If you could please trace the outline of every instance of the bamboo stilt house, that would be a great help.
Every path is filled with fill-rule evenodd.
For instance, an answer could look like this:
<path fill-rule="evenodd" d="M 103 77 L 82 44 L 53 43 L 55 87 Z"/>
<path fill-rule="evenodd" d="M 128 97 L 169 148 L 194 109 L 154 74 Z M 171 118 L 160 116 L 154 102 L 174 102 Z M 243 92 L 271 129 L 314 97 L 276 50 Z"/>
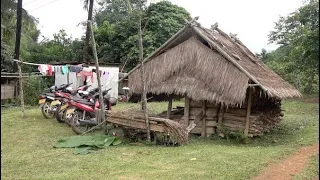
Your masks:
<path fill-rule="evenodd" d="M 170 97 L 175 96 L 185 96 L 185 106 L 183 112 L 178 118 L 179 122 L 188 125 L 193 122 L 197 125 L 191 132 L 205 136 L 224 130 L 233 131 L 239 131 L 243 132 L 247 135 L 254 136 L 263 134 L 279 123 L 283 115 L 281 112 L 281 99 L 300 97 L 300 92 L 269 68 L 259 59 L 238 39 L 232 35 L 228 35 L 218 28 L 216 23 L 211 29 L 204 28 L 197 22 L 193 20 L 189 22 L 163 45 L 144 60 L 145 64 L 146 88 L 148 93 L 159 94 L 167 93 Z M 139 65 L 128 73 L 130 93 L 140 94 L 141 92 L 140 66 Z M 172 101 L 169 101 L 167 117 L 175 119 L 171 112 Z"/>

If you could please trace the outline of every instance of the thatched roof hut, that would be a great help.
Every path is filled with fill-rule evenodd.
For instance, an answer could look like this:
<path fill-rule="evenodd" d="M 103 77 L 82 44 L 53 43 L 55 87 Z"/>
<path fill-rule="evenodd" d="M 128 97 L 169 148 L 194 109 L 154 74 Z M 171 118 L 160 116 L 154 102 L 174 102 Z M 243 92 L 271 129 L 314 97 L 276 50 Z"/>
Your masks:
<path fill-rule="evenodd" d="M 222 107 L 240 107 L 246 105 L 250 110 L 251 106 L 251 101 L 249 107 L 248 102 L 248 94 L 253 94 L 246 91 L 254 88 L 254 93 L 262 95 L 266 98 L 280 100 L 286 98 L 292 98 L 301 96 L 300 92 L 269 68 L 257 57 L 238 39 L 232 35 L 228 35 L 218 28 L 216 23 L 211 29 L 204 28 L 194 20 L 189 22 L 163 45 L 144 60 L 144 66 L 146 78 L 146 89 L 148 93 L 159 94 L 165 93 L 169 95 L 175 95 L 184 96 L 194 101 L 203 102 L 205 107 L 206 102 L 218 104 Z M 127 74 L 129 78 L 129 86 L 131 93 L 137 94 L 141 94 L 140 64 Z M 189 115 L 185 113 L 186 123 L 189 123 Z M 250 123 L 248 119 L 246 126 Z M 186 107 L 190 105 L 186 104 Z"/>
<path fill-rule="evenodd" d="M 146 86 L 148 92 L 156 94 L 164 93 L 171 94 L 185 95 L 195 100 L 206 100 L 219 103 L 223 103 L 227 105 L 241 105 L 245 99 L 246 95 L 246 91 L 249 86 L 258 86 L 270 97 L 275 97 L 281 99 L 285 98 L 300 97 L 302 94 L 268 67 L 259 59 L 237 38 L 228 35 L 218 28 L 210 29 L 203 28 L 199 23 L 193 21 L 185 26 L 154 53 L 145 60 Z M 129 79 L 129 87 L 132 93 L 141 94 L 140 71 L 139 65 L 128 73 Z"/>

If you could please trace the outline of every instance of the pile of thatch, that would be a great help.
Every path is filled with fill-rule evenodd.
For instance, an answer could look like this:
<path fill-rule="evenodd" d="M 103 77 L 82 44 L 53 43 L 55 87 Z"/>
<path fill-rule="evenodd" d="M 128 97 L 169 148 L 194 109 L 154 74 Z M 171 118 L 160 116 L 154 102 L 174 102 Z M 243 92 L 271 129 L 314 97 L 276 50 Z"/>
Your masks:
<path fill-rule="evenodd" d="M 149 117 L 150 127 L 151 131 L 159 132 L 163 132 L 170 136 L 172 140 L 173 140 L 181 145 L 189 143 L 188 142 L 188 135 L 189 133 L 185 126 L 175 121 L 169 119 L 154 117 Z M 116 111 L 110 112 L 109 120 L 107 121 L 120 125 L 135 128 L 144 130 L 146 129 L 145 124 L 145 119 L 142 111 L 136 111 L 128 111 L 124 113 L 123 111 Z"/>

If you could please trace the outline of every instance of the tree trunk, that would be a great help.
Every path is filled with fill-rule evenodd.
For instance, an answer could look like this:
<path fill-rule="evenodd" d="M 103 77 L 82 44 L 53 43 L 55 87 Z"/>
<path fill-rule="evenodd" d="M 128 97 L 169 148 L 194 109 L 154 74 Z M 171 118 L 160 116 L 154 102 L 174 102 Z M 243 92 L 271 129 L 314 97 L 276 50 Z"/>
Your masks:
<path fill-rule="evenodd" d="M 20 53 L 20 49 L 21 33 L 21 29 L 22 13 L 22 0 L 18 0 L 17 5 L 17 16 L 16 33 L 15 46 L 14 59 L 20 60 L 19 59 Z M 16 63 L 14 63 L 14 68 L 13 66 L 14 72 L 16 72 L 18 71 L 18 64 Z"/>
<path fill-rule="evenodd" d="M 19 60 L 20 56 L 20 48 L 21 34 L 22 8 L 22 0 L 18 0 L 17 5 L 17 19 L 16 32 L 15 49 L 14 59 Z M 23 91 L 22 74 L 20 65 L 18 63 L 14 63 L 14 72 L 19 72 L 19 79 L 20 95 L 21 109 L 22 113 L 22 117 L 24 117 L 24 104 Z"/>
<path fill-rule="evenodd" d="M 105 121 L 105 110 L 104 106 L 102 90 L 101 83 L 100 75 L 99 70 L 99 64 L 97 54 L 95 41 L 93 31 L 93 27 L 91 22 L 89 22 L 89 24 L 91 35 L 92 47 L 93 53 L 95 60 L 96 69 L 97 79 L 99 91 L 99 106 L 102 112 L 102 116 L 97 117 L 97 120 L 98 124 Z M 100 118 L 102 119 L 99 119 Z"/>
<path fill-rule="evenodd" d="M 83 53 L 83 58 L 82 62 L 86 62 L 89 63 L 89 56 L 88 52 L 89 48 L 90 32 L 89 21 L 93 20 L 92 19 L 92 15 L 93 7 L 94 0 L 90 0 L 88 13 L 88 17 L 87 28 L 86 32 L 85 43 Z"/>
<path fill-rule="evenodd" d="M 142 92 L 142 107 L 146 121 L 147 139 L 148 142 L 151 142 L 150 129 L 150 125 L 148 116 L 147 101 L 146 90 L 145 81 L 146 79 L 144 70 L 143 55 L 143 49 L 142 38 L 141 21 L 141 17 L 140 15 L 139 20 L 138 34 L 139 50 L 139 59 L 141 64 L 140 69 L 141 78 Z"/>
<path fill-rule="evenodd" d="M 310 77 L 308 83 L 308 84 L 305 91 L 307 94 L 311 94 L 313 89 L 313 85 L 312 87 L 313 84 L 315 73 L 313 70 L 310 75 Z"/>

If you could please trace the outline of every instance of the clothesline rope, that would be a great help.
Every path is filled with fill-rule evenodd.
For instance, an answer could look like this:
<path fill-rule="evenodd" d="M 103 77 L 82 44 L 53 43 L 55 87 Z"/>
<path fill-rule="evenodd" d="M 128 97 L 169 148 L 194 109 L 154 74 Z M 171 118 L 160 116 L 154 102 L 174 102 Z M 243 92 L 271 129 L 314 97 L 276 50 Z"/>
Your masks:
<path fill-rule="evenodd" d="M 24 64 L 32 65 L 36 66 L 45 65 L 49 65 L 51 64 L 40 64 L 27 62 L 15 59 L 12 59 L 13 61 L 18 62 Z M 83 63 L 81 64 L 77 64 L 79 65 L 83 65 Z M 50 65 L 52 66 L 57 66 L 57 65 Z M 63 65 L 59 65 L 58 66 L 62 66 Z M 72 65 L 67 65 L 70 66 Z"/>

